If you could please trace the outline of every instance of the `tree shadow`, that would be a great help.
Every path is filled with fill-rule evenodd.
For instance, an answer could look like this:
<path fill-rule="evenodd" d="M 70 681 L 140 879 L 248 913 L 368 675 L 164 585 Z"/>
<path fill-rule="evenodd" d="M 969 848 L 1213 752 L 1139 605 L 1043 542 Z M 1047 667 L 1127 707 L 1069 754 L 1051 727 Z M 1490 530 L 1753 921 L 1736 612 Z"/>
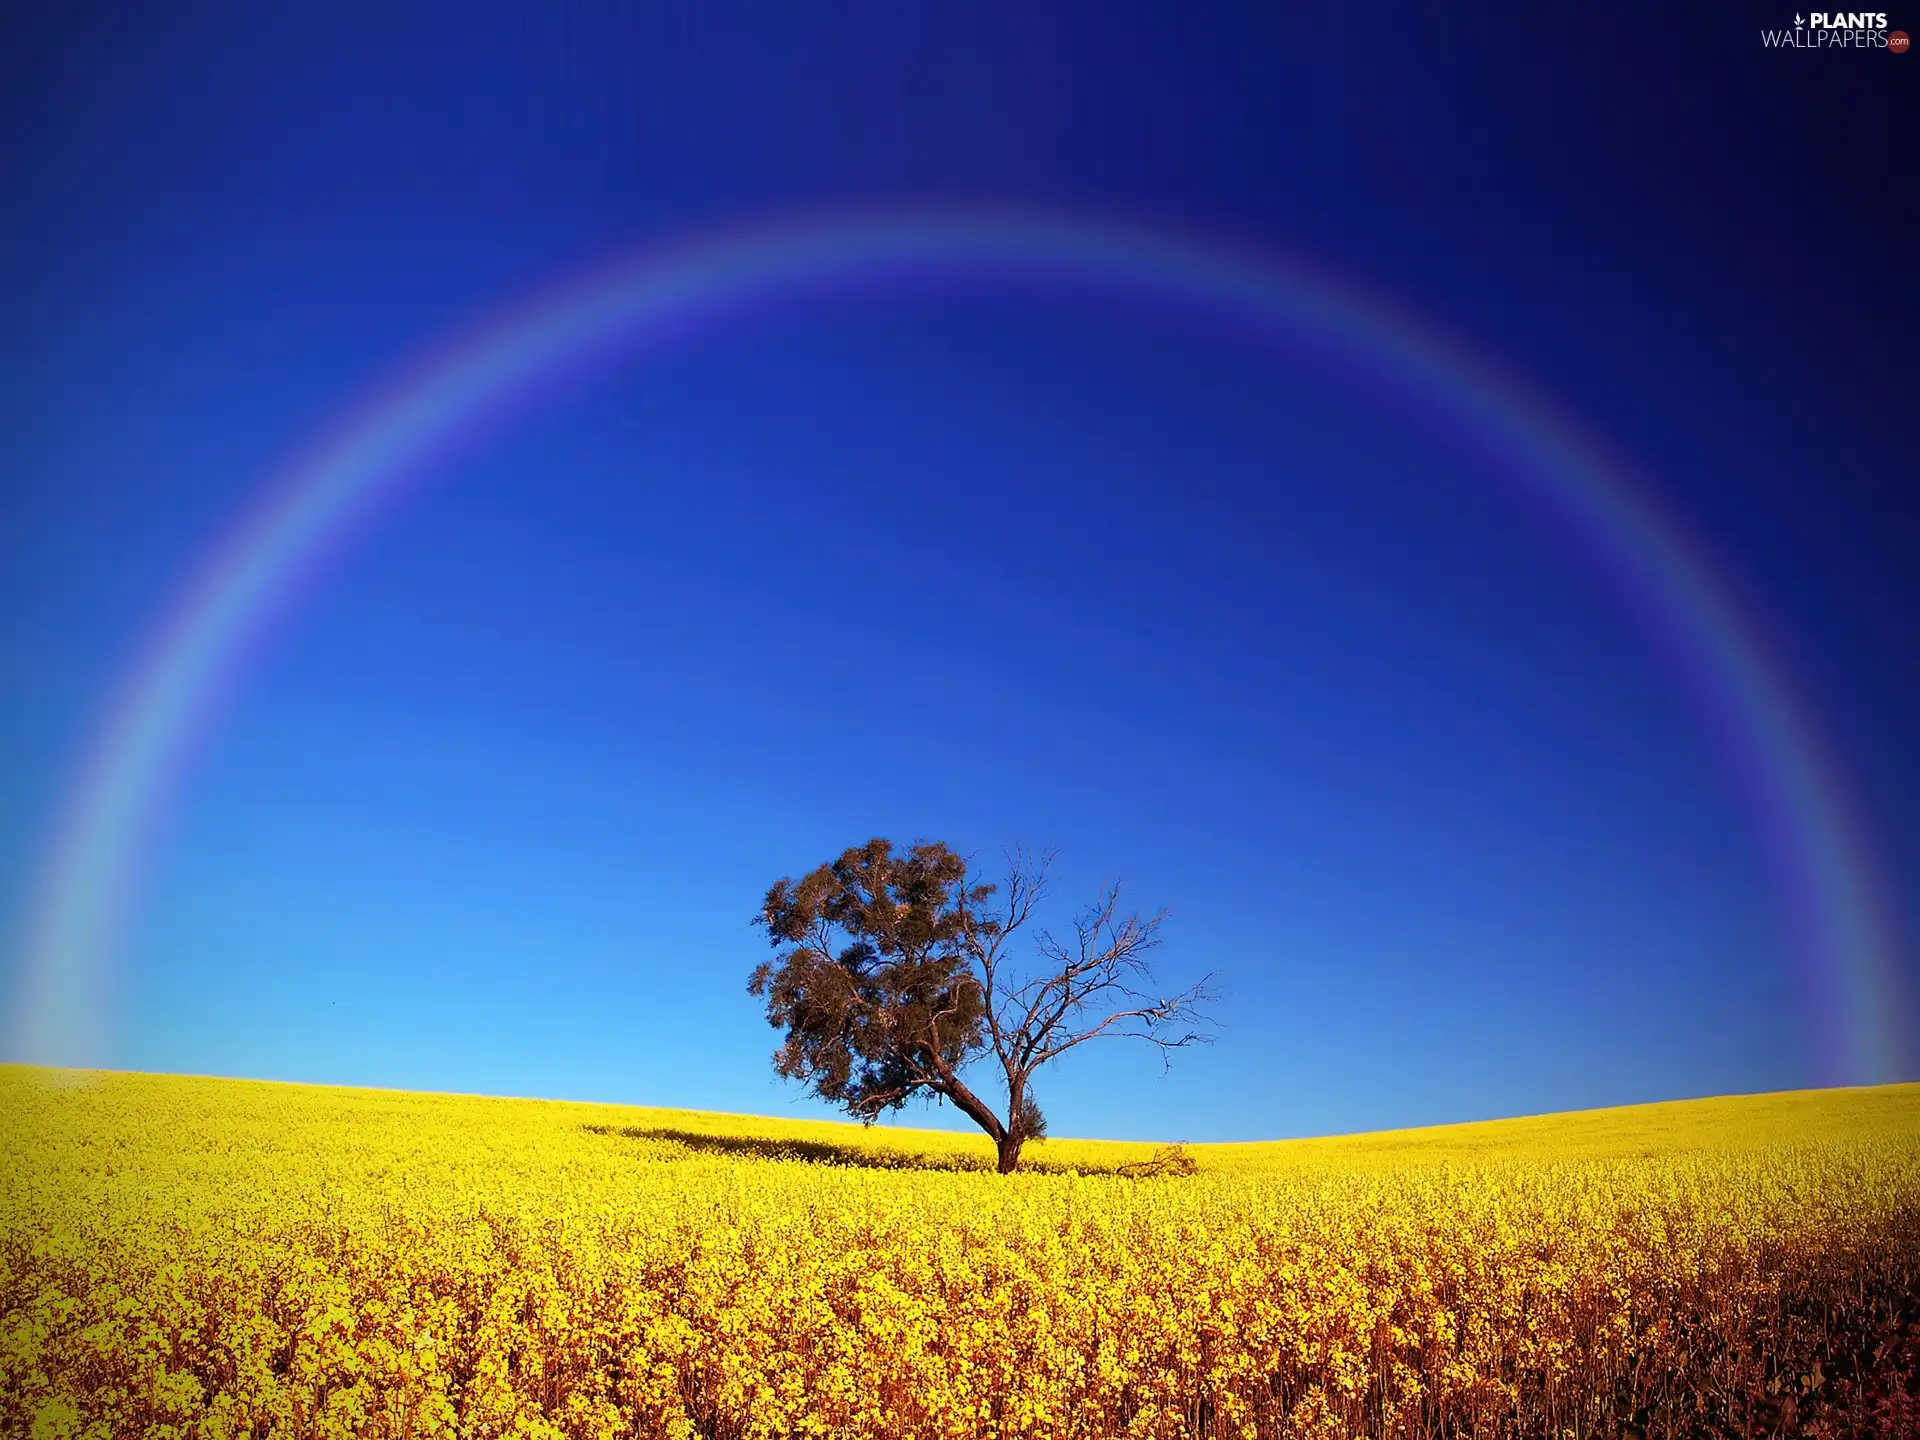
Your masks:
<path fill-rule="evenodd" d="M 801 1162 L 849 1168 L 896 1170 L 984 1171 L 992 1168 L 989 1158 L 958 1153 L 940 1154 L 853 1145 L 811 1139 L 756 1137 L 705 1133 L 669 1127 L 587 1125 L 588 1132 L 628 1139 L 665 1143 L 692 1151 L 769 1160 Z"/>
<path fill-rule="evenodd" d="M 587 1125 L 582 1128 L 593 1134 L 665 1144 L 696 1152 L 769 1160 L 807 1163 L 841 1168 L 904 1171 L 991 1173 L 995 1167 L 992 1156 L 952 1152 L 924 1152 L 846 1144 L 811 1139 L 756 1137 L 705 1133 L 669 1127 Z M 1020 1173 L 1067 1174 L 1140 1178 L 1144 1172 L 1141 1163 L 1104 1165 L 1056 1163 L 1030 1149 L 1021 1162 Z"/>

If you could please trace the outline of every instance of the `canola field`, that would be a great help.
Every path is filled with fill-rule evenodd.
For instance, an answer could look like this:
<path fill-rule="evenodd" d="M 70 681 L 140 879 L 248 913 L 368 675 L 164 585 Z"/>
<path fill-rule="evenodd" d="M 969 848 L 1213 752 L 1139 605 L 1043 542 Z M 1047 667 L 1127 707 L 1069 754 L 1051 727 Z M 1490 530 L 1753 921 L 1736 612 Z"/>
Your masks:
<path fill-rule="evenodd" d="M 999 1178 L 983 1137 L 604 1106 L 0 1066 L 0 1435 L 39 1437 L 888 1437 L 1325 1437 L 1920 1436 L 1920 1086 L 1756 1096 L 1316 1141 L 1192 1147 L 1197 1174 L 1118 1174 L 1154 1147 L 1058 1140 L 1030 1147 L 1031 1169 Z"/>

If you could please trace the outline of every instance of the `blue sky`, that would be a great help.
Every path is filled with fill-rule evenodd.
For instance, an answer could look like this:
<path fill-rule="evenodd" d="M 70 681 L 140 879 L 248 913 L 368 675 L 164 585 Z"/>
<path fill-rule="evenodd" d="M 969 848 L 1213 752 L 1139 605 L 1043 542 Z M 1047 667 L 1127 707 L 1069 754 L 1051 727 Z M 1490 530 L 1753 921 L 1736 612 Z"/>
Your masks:
<path fill-rule="evenodd" d="M 1583 555 L 1434 437 L 1370 397 L 1215 333 L 1030 295 L 866 299 L 757 316 L 578 386 L 435 475 L 305 591 L 228 701 L 170 813 L 117 967 L 114 1064 L 135 1068 L 813 1114 L 767 1067 L 773 1040 L 744 984 L 765 943 L 747 923 L 764 888 L 874 835 L 941 838 L 991 865 L 1012 842 L 1060 846 L 1064 908 L 1114 875 L 1169 918 L 1163 974 L 1225 973 L 1222 1037 L 1163 1076 L 1149 1053 L 1082 1051 L 1041 1085 L 1056 1133 L 1248 1139 L 1809 1084 L 1793 939 L 1725 756 L 1640 626 Z M 213 535 L 273 471 L 410 355 L 555 277 L 637 244 L 775 209 L 894 200 L 1036 201 L 1303 253 L 1519 369 L 1641 463 L 1788 659 L 1856 793 L 1905 937 L 1918 932 L 1920 684 L 1909 656 L 1916 526 L 1902 418 L 1915 371 L 1910 218 L 1882 178 L 1913 137 L 1913 89 L 1890 56 L 1762 55 L 1691 19 L 1659 48 L 1582 16 L 1586 67 L 1542 66 L 1572 34 L 1470 30 L 1417 11 L 1377 19 L 1389 46 L 1330 8 L 1201 24 L 1121 6 L 1099 24 L 869 6 L 792 19 L 659 7 L 479 20 L 346 9 L 170 23 L 134 10 L 10 21 L 3 329 L 11 381 L 0 399 L 0 642 L 9 658 L 0 800 L 0 916 L 17 935 L 48 824 L 109 684 Z"/>

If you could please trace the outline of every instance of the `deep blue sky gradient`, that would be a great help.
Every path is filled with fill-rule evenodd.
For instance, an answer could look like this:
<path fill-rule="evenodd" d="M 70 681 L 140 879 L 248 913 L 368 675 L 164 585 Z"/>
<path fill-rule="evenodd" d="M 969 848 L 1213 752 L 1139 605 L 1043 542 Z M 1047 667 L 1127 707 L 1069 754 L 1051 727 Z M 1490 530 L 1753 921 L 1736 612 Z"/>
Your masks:
<path fill-rule="evenodd" d="M 1061 846 L 1063 901 L 1116 874 L 1169 920 L 1163 973 L 1226 972 L 1222 1042 L 1162 1075 L 1150 1054 L 1081 1052 L 1042 1086 L 1056 1133 L 1237 1138 L 1399 1125 L 1809 1083 L 1795 956 L 1742 795 L 1672 673 L 1584 556 L 1435 438 L 1359 395 L 1214 332 L 1025 296 L 847 302 L 755 317 L 579 387 L 435 476 L 305 594 L 232 698 L 169 818 L 118 973 L 115 1064 L 140 1068 L 807 1114 L 765 1063 L 773 1041 L 743 983 L 765 942 L 746 922 L 765 886 L 873 835 L 940 837 L 991 862 L 1012 841 Z M 1558 398 L 1650 472 L 1785 655 L 1855 787 L 1901 927 L 1908 997 L 1920 991 L 1920 770 L 1911 399 L 1919 364 L 1910 173 L 1920 58 L 1760 51 L 1764 7 L 1476 22 L 1438 7 L 1217 12 L 1112 4 L 1073 19 L 1019 8 L 668 6 L 547 9 L 71 7 L 7 19 L 0 96 L 6 268 L 0 274 L 0 652 L 7 656 L 0 805 L 0 920 L 17 936 L 38 848 L 106 688 L 215 533 L 268 476 L 412 354 L 555 277 L 641 243 L 776 210 L 892 200 L 1036 201 L 1298 252 L 1466 337 Z"/>

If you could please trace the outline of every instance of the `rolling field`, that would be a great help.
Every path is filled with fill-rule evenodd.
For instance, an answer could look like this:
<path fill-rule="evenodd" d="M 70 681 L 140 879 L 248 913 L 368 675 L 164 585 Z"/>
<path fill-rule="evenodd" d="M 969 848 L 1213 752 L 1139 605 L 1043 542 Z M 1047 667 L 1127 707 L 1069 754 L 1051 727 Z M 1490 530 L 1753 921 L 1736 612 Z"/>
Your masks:
<path fill-rule="evenodd" d="M 1192 1147 L 1194 1175 L 1118 1173 L 1154 1147 L 1061 1139 L 1035 1146 L 1021 1175 L 996 1177 L 985 1137 L 606 1106 L 0 1067 L 0 1434 L 41 1437 L 418 1437 L 1521 1436 L 1920 1435 L 1920 1086 L 1743 1097 L 1315 1141 Z"/>

